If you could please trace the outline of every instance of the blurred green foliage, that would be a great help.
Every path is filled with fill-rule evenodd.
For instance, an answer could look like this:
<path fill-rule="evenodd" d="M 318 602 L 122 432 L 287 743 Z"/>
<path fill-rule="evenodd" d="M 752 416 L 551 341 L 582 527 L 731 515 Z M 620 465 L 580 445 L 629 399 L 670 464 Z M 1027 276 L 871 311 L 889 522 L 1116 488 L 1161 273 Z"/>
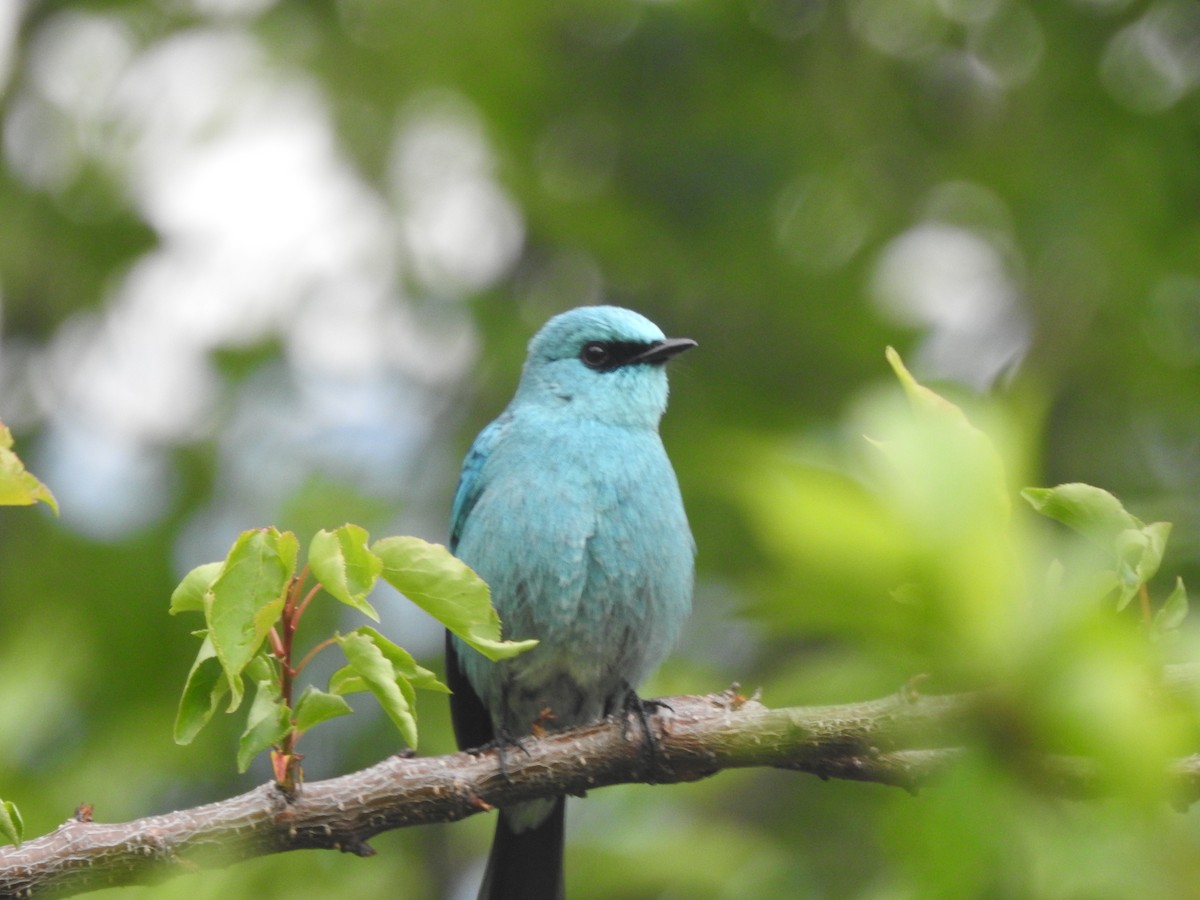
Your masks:
<path fill-rule="evenodd" d="M 223 716 L 187 748 L 172 743 L 172 724 L 195 641 L 166 611 L 173 586 L 199 558 L 186 549 L 208 530 L 226 547 L 238 531 L 272 524 L 310 536 L 348 520 L 441 541 L 458 462 L 472 435 L 507 402 L 528 337 L 551 312 L 603 298 L 635 307 L 702 348 L 672 374 L 673 402 L 663 428 L 700 546 L 696 616 L 684 643 L 647 692 L 703 692 L 740 680 L 773 705 L 866 700 L 926 672 L 931 690 L 1003 684 L 968 763 L 916 798 L 871 784 L 824 783 L 782 772 L 732 772 L 693 786 L 609 789 L 572 804 L 568 872 L 571 897 L 1183 897 L 1196 893 L 1200 816 L 1163 803 L 1162 761 L 1197 750 L 1194 698 L 1162 699 L 1153 688 L 1158 663 L 1190 657 L 1187 622 L 1173 641 L 1147 642 L 1135 598 L 1119 615 L 1093 577 L 1112 568 L 1105 551 L 1038 516 L 1018 497 L 1024 487 L 1082 481 L 1110 490 L 1137 519 L 1175 525 L 1149 595 L 1161 607 L 1178 577 L 1200 584 L 1200 221 L 1198 4 L 1189 0 L 708 0 L 535 3 L 41 0 L 3 12 L 0 188 L 0 417 L 14 426 L 16 449 L 61 501 L 63 520 L 26 509 L 0 509 L 0 797 L 21 807 L 27 836 L 45 833 L 85 801 L 110 822 L 220 798 L 270 777 L 260 768 L 239 779 L 233 763 L 240 723 Z M 186 427 L 123 433 L 117 444 L 152 485 L 110 534 L 73 526 L 83 489 L 51 474 L 63 434 L 88 417 L 72 386 L 104 341 L 121 357 L 122 298 L 154 276 L 144 263 L 163 250 L 194 262 L 211 249 L 163 193 L 197 175 L 193 148 L 221 150 L 222 127 L 291 110 L 318 110 L 327 175 L 268 196 L 280 204 L 348 183 L 317 238 L 251 269 L 234 336 L 214 342 L 203 382 L 172 382 L 149 364 L 118 394 L 135 406 L 167 384 L 166 411 L 210 400 Z M 261 318 L 288 295 L 288 321 L 304 318 L 324 276 L 352 314 L 357 280 L 294 272 L 337 256 L 344 235 L 380 232 L 380 221 L 401 222 L 383 241 L 403 263 L 389 297 L 423 338 L 387 333 L 412 361 L 405 376 L 427 394 L 383 394 L 431 428 L 395 428 L 416 461 L 388 468 L 366 453 L 378 435 L 349 431 L 331 454 L 353 470 L 330 475 L 321 456 L 287 496 L 255 493 L 321 437 L 272 385 L 319 392 L 317 352 L 336 341 L 339 314 L 320 322 L 303 348 Z M 297 853 L 123 893 L 164 897 L 469 896 L 491 825 L 483 819 L 381 836 L 373 860 Z M 997 459 L 971 454 L 973 438 L 914 420 L 883 359 L 886 344 L 897 344 L 918 376 L 961 404 Z M 352 716 L 306 748 L 310 779 L 361 767 L 399 748 L 386 719 Z M 1050 798 L 1030 781 L 1022 762 L 1043 751 L 1092 753 L 1107 766 L 1115 797 L 1087 804 Z M 491 208 L 504 227 L 467 235 L 504 263 L 467 270 L 419 258 L 417 238 L 462 228 L 461 209 Z M 220 287 L 185 266 L 148 287 L 139 322 Z M 213 233 L 287 235 L 298 213 L 266 207 L 209 212 Z M 290 131 L 265 149 L 238 191 L 255 194 L 307 132 Z M 453 748 L 443 704 L 421 697 L 422 753 Z M 424 625 L 380 602 L 383 633 L 408 648 Z M 230 97 L 261 98 L 252 110 L 203 106 L 228 71 Z M 108 446 L 97 443 L 86 489 L 104 488 Z M 186 137 L 176 143 L 156 111 L 165 95 Z M 465 309 L 471 318 L 466 352 L 450 338 Z M 364 398 L 333 379 L 329 395 L 352 407 Z M 250 420 L 279 443 L 242 444 Z M 364 256 L 364 276 L 387 269 L 386 253 Z M 241 460 L 261 456 L 250 482 L 235 480 Z M 450 185 L 429 211 L 422 186 Z M 204 67 L 213 47 L 228 51 L 227 65 Z M 406 157 L 414 134 L 435 149 Z"/>

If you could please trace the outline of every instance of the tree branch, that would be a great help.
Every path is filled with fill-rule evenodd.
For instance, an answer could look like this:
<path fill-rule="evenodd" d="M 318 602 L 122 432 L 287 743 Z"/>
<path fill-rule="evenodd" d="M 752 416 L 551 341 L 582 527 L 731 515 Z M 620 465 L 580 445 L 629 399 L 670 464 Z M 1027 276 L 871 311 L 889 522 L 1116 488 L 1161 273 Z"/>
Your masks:
<path fill-rule="evenodd" d="M 770 709 L 732 689 L 714 695 L 671 697 L 651 720 L 658 734 L 651 749 L 636 718 L 612 720 L 523 741 L 521 748 L 505 751 L 505 775 L 500 772 L 495 750 L 426 758 L 398 755 L 357 773 L 303 785 L 291 799 L 271 783 L 233 798 L 191 809 L 115 824 L 100 824 L 83 815 L 20 847 L 0 847 L 0 897 L 58 896 L 106 887 L 158 881 L 204 867 L 219 866 L 261 855 L 299 849 L 334 849 L 366 856 L 374 852 L 366 842 L 380 832 L 402 827 L 457 820 L 499 806 L 543 796 L 573 794 L 617 783 L 668 783 L 698 780 L 727 768 L 778 767 L 834 778 L 883 783 L 914 791 L 959 759 L 965 727 L 977 712 L 984 694 L 921 696 L 910 687 L 891 697 L 840 706 Z M 1105 790 L 1101 770 L 1088 760 L 1051 756 L 1038 762 L 1043 783 L 1068 796 L 1093 796 Z M 1172 772 L 1184 803 L 1200 798 L 1200 758 L 1180 760 Z"/>

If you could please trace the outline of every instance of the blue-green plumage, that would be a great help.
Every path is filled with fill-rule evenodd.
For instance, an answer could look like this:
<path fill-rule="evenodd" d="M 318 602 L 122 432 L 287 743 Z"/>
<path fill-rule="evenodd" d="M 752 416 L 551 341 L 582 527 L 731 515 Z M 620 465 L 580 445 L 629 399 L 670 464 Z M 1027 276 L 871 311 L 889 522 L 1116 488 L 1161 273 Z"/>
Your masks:
<path fill-rule="evenodd" d="M 530 733 L 536 722 L 551 730 L 592 721 L 618 708 L 661 661 L 676 640 L 691 603 L 694 548 L 675 476 L 657 432 L 667 401 L 666 359 L 695 344 L 686 340 L 668 340 L 650 320 L 623 308 L 601 306 L 578 308 L 551 319 L 532 340 L 517 393 L 505 412 L 479 435 L 466 458 L 452 513 L 451 549 L 489 584 L 508 639 L 538 638 L 541 643 L 531 651 L 497 665 L 454 639 L 448 640 L 448 670 L 455 693 L 451 703 L 460 745 L 473 746 L 497 735 L 508 739 Z M 537 859 L 561 854 L 561 799 L 503 809 L 482 897 L 561 896 L 561 859 Z M 552 873 L 542 894 L 535 882 L 547 871 Z"/>

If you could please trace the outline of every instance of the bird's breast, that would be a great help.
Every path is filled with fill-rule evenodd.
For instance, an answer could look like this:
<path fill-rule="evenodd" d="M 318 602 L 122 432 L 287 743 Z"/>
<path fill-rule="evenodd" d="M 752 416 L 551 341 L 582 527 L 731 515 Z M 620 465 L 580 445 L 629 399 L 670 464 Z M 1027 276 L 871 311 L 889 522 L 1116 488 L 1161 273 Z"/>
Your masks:
<path fill-rule="evenodd" d="M 517 440 L 493 453 L 485 487 L 462 534 L 457 553 L 488 582 L 507 638 L 538 638 L 540 646 L 502 665 L 510 690 L 541 696 L 548 706 L 565 712 L 571 705 L 604 706 L 610 694 L 638 685 L 669 651 L 690 608 L 693 565 L 692 543 L 675 476 L 656 432 L 613 428 L 588 430 L 539 447 Z M 559 717 L 583 721 L 602 714 L 592 707 Z M 489 691 L 496 676 L 481 670 L 476 690 Z"/>

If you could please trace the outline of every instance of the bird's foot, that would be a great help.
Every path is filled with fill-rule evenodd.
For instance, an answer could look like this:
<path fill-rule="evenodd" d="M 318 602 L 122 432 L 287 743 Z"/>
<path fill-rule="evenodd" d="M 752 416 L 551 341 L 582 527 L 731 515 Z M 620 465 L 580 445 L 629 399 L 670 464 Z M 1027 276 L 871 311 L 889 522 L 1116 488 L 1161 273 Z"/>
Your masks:
<path fill-rule="evenodd" d="M 644 759 L 649 770 L 653 771 L 660 767 L 665 767 L 665 756 L 661 749 L 659 737 L 653 726 L 653 719 L 662 709 L 671 710 L 670 705 L 661 700 L 653 699 L 645 700 L 638 696 L 634 689 L 628 688 L 622 703 L 622 737 L 628 739 L 631 720 L 636 719 L 644 738 L 643 749 Z"/>
<path fill-rule="evenodd" d="M 508 752 L 515 749 L 528 755 L 529 751 L 524 742 L 524 736 L 519 736 L 506 730 L 497 731 L 496 735 L 486 746 L 486 750 L 494 750 L 496 754 L 498 771 L 506 783 L 511 783 L 511 779 L 508 773 Z"/>

